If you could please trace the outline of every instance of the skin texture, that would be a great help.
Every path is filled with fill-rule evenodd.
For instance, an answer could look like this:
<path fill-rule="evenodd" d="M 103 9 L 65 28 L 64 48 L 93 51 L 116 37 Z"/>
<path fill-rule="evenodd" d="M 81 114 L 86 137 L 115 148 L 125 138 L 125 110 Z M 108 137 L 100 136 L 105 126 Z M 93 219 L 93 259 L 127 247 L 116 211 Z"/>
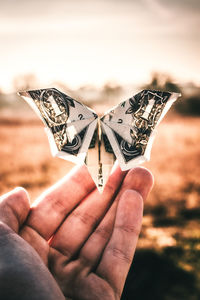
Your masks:
<path fill-rule="evenodd" d="M 107 300 L 120 299 L 123 288 L 134 254 L 141 226 L 143 210 L 143 203 L 152 187 L 153 179 L 149 171 L 143 168 L 136 168 L 124 173 L 117 165 L 112 173 L 102 195 L 98 193 L 85 165 L 75 169 L 59 182 L 50 188 L 37 199 L 30 209 L 28 196 L 25 190 L 20 188 L 16 189 L 2 197 L 0 203 L 0 298 L 11 299 L 67 299 L 95 300 L 102 299 Z M 19 297 L 11 296 L 16 294 L 19 293 Z"/>

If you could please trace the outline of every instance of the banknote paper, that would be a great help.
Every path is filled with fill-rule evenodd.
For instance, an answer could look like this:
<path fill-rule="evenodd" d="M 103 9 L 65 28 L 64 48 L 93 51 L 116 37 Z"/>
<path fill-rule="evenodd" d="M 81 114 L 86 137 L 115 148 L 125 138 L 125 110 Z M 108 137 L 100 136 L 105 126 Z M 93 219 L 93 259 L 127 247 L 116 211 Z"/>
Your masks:
<path fill-rule="evenodd" d="M 174 101 L 181 95 L 177 93 L 149 90 L 143 90 L 129 99 L 121 103 L 104 114 L 101 118 L 92 110 L 76 100 L 54 88 L 44 89 L 27 91 L 19 93 L 31 106 L 42 120 L 44 122 L 51 149 L 52 155 L 68 160 L 77 164 L 86 164 L 90 173 L 100 192 L 102 191 L 108 178 L 115 160 L 117 159 L 122 170 L 127 170 L 150 159 L 150 154 L 155 134 L 155 129 L 171 106 Z"/>

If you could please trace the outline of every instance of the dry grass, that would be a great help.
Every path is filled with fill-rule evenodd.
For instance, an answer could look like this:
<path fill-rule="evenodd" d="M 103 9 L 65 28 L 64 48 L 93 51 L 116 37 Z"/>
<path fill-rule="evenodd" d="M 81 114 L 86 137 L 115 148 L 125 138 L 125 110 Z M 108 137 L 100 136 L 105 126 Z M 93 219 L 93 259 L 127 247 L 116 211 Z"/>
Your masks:
<path fill-rule="evenodd" d="M 159 202 L 162 203 L 168 201 L 185 201 L 188 207 L 198 206 L 198 195 L 200 192 L 200 171 L 199 167 L 200 161 L 200 133 L 199 135 L 200 118 L 172 116 L 164 121 L 159 127 L 158 132 L 153 148 L 151 161 L 145 165 L 151 169 L 155 177 L 155 185 L 153 193 L 152 193 L 150 202 L 155 203 Z"/>

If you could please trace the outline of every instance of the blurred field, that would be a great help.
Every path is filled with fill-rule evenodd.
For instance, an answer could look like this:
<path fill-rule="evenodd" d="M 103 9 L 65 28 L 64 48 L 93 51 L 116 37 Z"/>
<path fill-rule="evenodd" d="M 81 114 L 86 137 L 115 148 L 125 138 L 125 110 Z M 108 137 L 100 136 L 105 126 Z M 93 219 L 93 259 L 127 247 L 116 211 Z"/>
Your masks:
<path fill-rule="evenodd" d="M 160 125 L 153 147 L 151 161 L 145 165 L 151 170 L 155 178 L 155 186 L 146 204 L 143 227 L 133 267 L 130 272 L 124 292 L 123 299 L 137 299 L 200 299 L 200 225 L 199 221 L 200 213 L 200 167 L 200 136 L 199 132 L 200 124 L 200 118 L 190 117 L 184 117 L 174 114 L 169 114 Z M 62 160 L 51 156 L 47 139 L 41 122 L 32 114 L 25 118 L 19 112 L 14 118 L 2 113 L 0 121 L 0 139 L 1 143 L 0 152 L 0 177 L 1 181 L 0 190 L 1 195 L 17 186 L 22 186 L 28 190 L 32 201 L 44 190 L 63 176 L 74 166 Z"/>

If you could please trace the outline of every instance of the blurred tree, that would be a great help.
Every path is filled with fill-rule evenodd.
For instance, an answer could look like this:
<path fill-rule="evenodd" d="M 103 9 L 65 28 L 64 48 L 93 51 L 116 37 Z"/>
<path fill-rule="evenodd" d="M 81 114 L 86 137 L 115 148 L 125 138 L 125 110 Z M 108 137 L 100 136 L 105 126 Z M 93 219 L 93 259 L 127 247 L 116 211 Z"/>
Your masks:
<path fill-rule="evenodd" d="M 178 84 L 174 82 L 174 81 L 170 76 L 170 75 L 163 73 L 154 72 L 153 74 L 152 72 L 152 78 L 150 83 L 142 87 L 144 89 L 150 89 L 164 91 L 175 92 L 180 93 L 182 92 L 181 89 Z"/>
<path fill-rule="evenodd" d="M 183 98 L 182 101 L 177 101 L 177 104 L 176 101 L 174 106 L 176 110 L 176 111 L 184 115 L 187 115 L 200 116 L 200 94 L 194 94 L 190 96 L 188 96 Z"/>
<path fill-rule="evenodd" d="M 120 97 L 123 91 L 123 88 L 118 84 L 114 82 L 109 82 L 105 83 L 105 84 L 102 89 L 102 95 L 105 100 L 106 98 L 106 101 L 114 100 L 116 98 Z"/>

